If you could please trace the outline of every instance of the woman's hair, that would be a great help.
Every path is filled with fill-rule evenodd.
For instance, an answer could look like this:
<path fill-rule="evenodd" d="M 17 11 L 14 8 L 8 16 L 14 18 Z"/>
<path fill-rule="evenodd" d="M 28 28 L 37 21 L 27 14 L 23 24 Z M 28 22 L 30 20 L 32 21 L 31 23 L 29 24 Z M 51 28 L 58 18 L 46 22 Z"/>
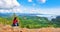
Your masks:
<path fill-rule="evenodd" d="M 16 18 L 18 17 L 14 17 L 14 20 L 18 19 Z"/>

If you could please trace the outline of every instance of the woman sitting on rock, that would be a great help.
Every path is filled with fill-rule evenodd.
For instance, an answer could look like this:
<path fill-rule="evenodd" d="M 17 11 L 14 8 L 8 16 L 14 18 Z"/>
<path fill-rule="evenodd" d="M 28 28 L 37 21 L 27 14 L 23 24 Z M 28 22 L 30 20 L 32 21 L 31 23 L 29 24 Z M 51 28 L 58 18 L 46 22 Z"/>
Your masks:
<path fill-rule="evenodd" d="M 11 26 L 19 26 L 18 22 L 17 17 L 14 17 L 13 21 L 13 25 Z"/>

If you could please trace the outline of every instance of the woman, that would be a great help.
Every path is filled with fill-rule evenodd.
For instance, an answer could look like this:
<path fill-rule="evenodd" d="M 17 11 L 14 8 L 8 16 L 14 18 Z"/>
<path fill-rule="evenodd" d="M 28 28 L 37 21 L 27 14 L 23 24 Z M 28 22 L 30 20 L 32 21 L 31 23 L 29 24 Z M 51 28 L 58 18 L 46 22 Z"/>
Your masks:
<path fill-rule="evenodd" d="M 13 22 L 13 26 L 19 26 L 17 18 L 18 17 L 14 17 Z"/>

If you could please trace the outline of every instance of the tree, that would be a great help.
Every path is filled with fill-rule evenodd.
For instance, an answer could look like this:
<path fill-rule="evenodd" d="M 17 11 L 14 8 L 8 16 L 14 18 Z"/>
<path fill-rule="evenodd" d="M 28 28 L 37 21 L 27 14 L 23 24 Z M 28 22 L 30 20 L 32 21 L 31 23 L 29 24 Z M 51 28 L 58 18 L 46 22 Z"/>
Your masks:
<path fill-rule="evenodd" d="M 55 17 L 57 18 L 51 20 L 53 24 L 56 24 L 56 27 L 60 27 L 60 16 Z"/>

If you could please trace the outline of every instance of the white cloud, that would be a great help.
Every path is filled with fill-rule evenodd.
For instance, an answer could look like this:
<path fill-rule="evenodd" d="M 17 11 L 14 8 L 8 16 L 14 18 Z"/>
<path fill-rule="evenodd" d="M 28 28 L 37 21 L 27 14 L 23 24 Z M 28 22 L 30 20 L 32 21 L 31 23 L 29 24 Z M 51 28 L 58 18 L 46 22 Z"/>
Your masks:
<path fill-rule="evenodd" d="M 32 14 L 50 14 L 50 15 L 60 15 L 60 8 L 48 8 L 48 9 L 40 9 L 40 8 L 38 9 L 38 8 L 37 9 L 34 9 L 34 8 L 27 8 L 27 7 L 23 7 L 22 5 L 20 6 L 19 3 L 16 0 L 0 0 L 0 8 L 3 8 L 3 9 L 0 9 L 0 13 L 32 13 Z M 10 9 L 10 10 L 7 9 L 7 10 L 4 10 L 5 8 L 11 8 L 11 7 L 15 6 L 13 9 Z M 12 1 L 14 2 L 12 3 Z M 14 4 L 13 3 L 14 3 Z"/>
<path fill-rule="evenodd" d="M 11 12 L 15 13 L 13 12 L 17 10 L 15 10 L 13 11 L 14 8 L 19 8 L 20 10 L 19 6 L 20 8 L 20 4 L 16 1 L 18 0 L 0 0 L 0 13 L 13 13 Z"/>
<path fill-rule="evenodd" d="M 43 3 L 45 3 L 47 1 L 45 0 L 39 0 Z"/>
<path fill-rule="evenodd" d="M 37 0 L 38 3 L 46 3 L 47 0 Z"/>
<path fill-rule="evenodd" d="M 37 12 L 43 14 L 55 15 L 60 15 L 60 8 L 49 8 L 47 9 L 42 9 L 39 11 Z"/>
<path fill-rule="evenodd" d="M 5 8 L 9 8 L 9 9 L 14 7 L 15 6 L 19 6 L 19 3 L 15 0 L 0 0 L 0 8 L 3 8 L 1 9 Z"/>
<path fill-rule="evenodd" d="M 11 12 L 12 14 L 12 10 L 0 10 L 0 13 L 10 13 Z"/>
<path fill-rule="evenodd" d="M 37 9 L 31 8 L 21 7 L 17 7 L 12 10 L 1 10 L 0 12 L 7 13 L 5 12 L 14 13 L 25 13 L 34 14 L 38 14 L 49 15 L 60 15 L 60 8 L 55 8 L 43 9 L 39 9 L 41 8 Z"/>
<path fill-rule="evenodd" d="M 32 0 L 28 0 L 28 2 L 32 2 Z"/>

